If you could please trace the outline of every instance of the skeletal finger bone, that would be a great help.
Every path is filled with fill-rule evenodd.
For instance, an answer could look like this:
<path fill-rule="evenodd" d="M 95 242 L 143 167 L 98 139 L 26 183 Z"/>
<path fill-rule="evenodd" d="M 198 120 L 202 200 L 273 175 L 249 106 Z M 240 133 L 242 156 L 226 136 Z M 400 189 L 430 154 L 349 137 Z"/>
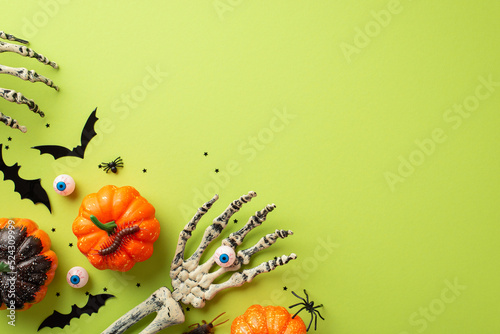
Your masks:
<path fill-rule="evenodd" d="M 218 195 L 215 195 L 212 199 L 197 210 L 197 212 L 180 233 L 177 246 L 174 257 L 171 264 L 171 273 L 184 263 L 184 253 L 186 244 L 189 239 L 192 235 L 192 232 L 195 230 L 198 223 L 206 212 L 209 210 L 218 198 Z"/>
<path fill-rule="evenodd" d="M 21 132 L 26 133 L 27 129 L 25 126 L 20 126 L 17 120 L 13 119 L 10 117 L 0 112 L 0 121 L 4 123 L 5 125 L 9 126 L 14 129 L 19 129 Z"/>
<path fill-rule="evenodd" d="M 241 272 L 236 272 L 226 281 L 222 283 L 218 284 L 212 284 L 204 294 L 205 299 L 208 300 L 212 299 L 217 293 L 225 289 L 235 287 L 239 287 L 245 283 L 250 282 L 259 274 L 271 272 L 279 266 L 282 266 L 288 263 L 288 262 L 297 258 L 296 254 L 292 253 L 288 256 L 284 255 L 275 259 L 270 260 L 262 263 L 256 267 L 249 269 L 244 270 Z M 204 300 L 201 307 L 204 305 Z"/>
<path fill-rule="evenodd" d="M 13 41 L 19 42 L 25 44 L 29 44 L 29 42 L 25 40 L 18 38 L 11 34 L 8 34 L 2 31 L 0 31 L 0 38 L 8 40 Z"/>
<path fill-rule="evenodd" d="M 269 247 L 276 242 L 279 238 L 283 239 L 294 233 L 290 230 L 276 230 L 274 233 L 268 234 L 260 239 L 258 243 L 251 247 L 244 250 L 238 252 L 237 258 L 245 265 L 249 263 L 251 256 L 260 251 Z"/>
<path fill-rule="evenodd" d="M 208 202 L 198 209 L 195 215 L 180 233 L 176 250 L 171 266 L 170 276 L 173 281 L 178 276 L 181 270 L 194 271 L 198 265 L 201 256 L 212 240 L 214 240 L 226 226 L 231 216 L 240 209 L 243 204 L 248 202 L 257 195 L 254 191 L 242 196 L 230 204 L 223 213 L 213 221 L 213 224 L 206 228 L 203 239 L 197 249 L 188 260 L 184 260 L 184 254 L 187 241 L 191 236 L 192 232 L 195 230 L 198 223 L 203 216 L 212 206 L 218 199 L 218 195 L 216 195 Z"/>
<path fill-rule="evenodd" d="M 8 89 L 0 88 L 0 96 L 10 102 L 14 102 L 18 104 L 23 104 L 27 105 L 29 109 L 35 113 L 39 114 L 42 118 L 46 115 L 40 109 L 38 105 L 32 100 L 27 98 L 23 95 L 20 93 L 13 90 Z"/>
<path fill-rule="evenodd" d="M 214 219 L 213 224 L 206 228 L 202 241 L 197 249 L 191 257 L 186 262 L 195 261 L 198 263 L 201 256 L 204 252 L 210 243 L 219 236 L 222 231 L 227 225 L 229 220 L 233 214 L 240 210 L 244 203 L 248 203 L 251 199 L 257 195 L 255 192 L 250 192 L 247 194 L 242 196 L 238 199 L 232 202 L 221 215 Z"/>
<path fill-rule="evenodd" d="M 56 62 L 51 61 L 43 55 L 36 52 L 32 49 L 25 46 L 3 42 L 0 41 L 0 53 L 7 52 L 11 52 L 16 53 L 23 56 L 36 59 L 42 63 L 51 66 L 57 70 L 58 66 Z"/>
<path fill-rule="evenodd" d="M 223 245 L 231 246 L 233 249 L 238 246 L 242 243 L 245 237 L 250 231 L 256 227 L 261 225 L 266 219 L 268 214 L 276 208 L 277 205 L 271 204 L 266 206 L 263 210 L 255 212 L 255 215 L 251 216 L 246 224 L 239 230 L 233 233 L 227 238 L 222 241 Z"/>
<path fill-rule="evenodd" d="M 7 74 L 15 76 L 22 79 L 26 81 L 34 82 L 43 82 L 48 86 L 58 90 L 60 89 L 53 83 L 53 81 L 37 73 L 33 70 L 28 70 L 25 68 L 17 68 L 1 65 L 0 66 L 0 74 Z"/>

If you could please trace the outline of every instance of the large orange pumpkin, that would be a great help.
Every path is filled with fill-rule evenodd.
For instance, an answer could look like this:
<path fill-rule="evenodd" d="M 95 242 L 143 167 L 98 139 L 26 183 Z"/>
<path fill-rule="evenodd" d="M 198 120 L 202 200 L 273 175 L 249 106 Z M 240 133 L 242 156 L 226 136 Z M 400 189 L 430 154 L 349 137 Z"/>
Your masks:
<path fill-rule="evenodd" d="M 269 306 L 253 305 L 248 308 L 244 314 L 239 316 L 232 322 L 231 329 L 231 334 L 306 334 L 306 327 L 302 319 L 298 316 L 292 319 L 292 315 L 283 306 Z"/>
<path fill-rule="evenodd" d="M 26 310 L 43 299 L 47 292 L 47 287 L 53 280 L 58 263 L 57 255 L 50 249 L 51 241 L 47 233 L 39 229 L 37 224 L 29 219 L 15 218 L 9 219 L 0 217 L 0 287 L 1 291 L 0 298 L 0 310 L 13 307 L 18 311 Z"/>
<path fill-rule="evenodd" d="M 128 271 L 138 262 L 146 261 L 153 254 L 153 244 L 158 238 L 160 231 L 160 226 L 155 217 L 155 209 L 147 200 L 142 197 L 136 189 L 130 186 L 120 187 L 107 185 L 95 193 L 87 195 L 83 200 L 77 217 L 74 221 L 72 227 L 73 233 L 78 237 L 78 248 L 86 256 L 92 265 L 99 269 L 110 269 L 118 271 Z"/>

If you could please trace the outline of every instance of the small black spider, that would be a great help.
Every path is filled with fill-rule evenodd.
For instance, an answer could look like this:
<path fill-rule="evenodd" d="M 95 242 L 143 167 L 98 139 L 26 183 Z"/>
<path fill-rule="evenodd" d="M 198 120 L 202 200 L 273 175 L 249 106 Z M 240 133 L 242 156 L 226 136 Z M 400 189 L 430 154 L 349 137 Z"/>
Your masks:
<path fill-rule="evenodd" d="M 305 289 L 304 290 L 304 294 L 305 292 L 306 299 L 303 298 L 299 296 L 292 291 L 292 294 L 303 301 L 303 302 L 299 303 L 289 306 L 289 308 L 292 308 L 296 306 L 302 305 L 304 306 L 291 317 L 294 318 L 300 312 L 305 309 L 311 314 L 311 319 L 309 324 L 307 328 L 307 331 L 309 331 L 313 319 L 314 317 L 315 323 L 315 329 L 314 327 L 315 331 L 317 327 L 317 318 L 318 314 L 319 316 L 322 320 L 325 320 L 317 309 L 318 308 L 323 306 L 323 304 L 317 305 L 319 306 L 314 306 L 314 301 L 309 301 L 309 298 L 307 293 Z"/>
<path fill-rule="evenodd" d="M 123 162 L 121 158 L 122 157 L 119 157 L 117 158 L 111 162 L 107 163 L 103 162 L 97 167 L 102 168 L 103 168 L 107 174 L 110 169 L 113 173 L 117 173 L 117 168 L 122 167 L 124 166 Z"/>

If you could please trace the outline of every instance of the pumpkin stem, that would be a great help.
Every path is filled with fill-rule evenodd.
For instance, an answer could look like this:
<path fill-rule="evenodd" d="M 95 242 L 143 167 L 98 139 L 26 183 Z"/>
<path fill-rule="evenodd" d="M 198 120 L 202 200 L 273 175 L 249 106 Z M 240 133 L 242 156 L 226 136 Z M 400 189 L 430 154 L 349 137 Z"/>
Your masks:
<path fill-rule="evenodd" d="M 11 271 L 10 267 L 7 263 L 3 262 L 0 262 L 0 272 L 9 272 Z"/>
<path fill-rule="evenodd" d="M 94 215 L 90 215 L 90 218 L 93 223 L 99 228 L 107 232 L 109 236 L 110 235 L 111 235 L 117 227 L 117 224 L 113 221 L 109 222 L 104 224 L 99 221 Z"/>

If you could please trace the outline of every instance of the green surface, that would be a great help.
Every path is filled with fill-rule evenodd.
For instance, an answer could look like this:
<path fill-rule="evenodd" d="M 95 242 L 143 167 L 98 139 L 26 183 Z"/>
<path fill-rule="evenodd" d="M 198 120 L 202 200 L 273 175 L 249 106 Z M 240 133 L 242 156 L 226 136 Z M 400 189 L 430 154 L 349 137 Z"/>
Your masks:
<path fill-rule="evenodd" d="M 0 182 L 1 217 L 30 217 L 50 234 L 61 265 L 44 301 L 25 313 L 17 313 L 15 328 L 8 326 L 6 316 L 0 322 L 0 332 L 34 333 L 43 319 L 56 310 L 67 314 L 72 304 L 85 305 L 85 292 L 101 293 L 104 287 L 118 298 L 109 300 L 99 313 L 73 320 L 68 328 L 44 329 L 40 333 L 98 333 L 162 285 L 170 286 L 168 272 L 178 233 L 198 206 L 218 192 L 221 198 L 201 224 L 193 239 L 199 241 L 204 227 L 234 199 L 252 189 L 260 195 L 235 215 L 239 222 L 228 227 L 234 230 L 269 202 L 278 205 L 265 224 L 250 234 L 247 246 L 277 228 L 290 229 L 296 233 L 253 258 L 251 266 L 281 254 L 297 253 L 299 259 L 242 287 L 221 292 L 201 310 L 189 310 L 185 325 L 167 329 L 163 333 L 185 332 L 187 325 L 212 318 L 224 311 L 231 321 L 253 303 L 289 306 L 297 301 L 290 292 L 306 288 L 315 302 L 324 304 L 317 332 L 342 334 L 361 333 L 499 333 L 499 273 L 500 115 L 500 64 L 498 38 L 500 31 L 500 3 L 496 1 L 346 1 L 342 2 L 290 1 L 255 2 L 238 0 L 146 2 L 45 0 L 2 2 L 2 30 L 30 40 L 30 46 L 60 64 L 59 71 L 13 54 L 0 54 L 1 64 L 31 68 L 56 81 L 61 91 L 2 75 L 0 86 L 15 89 L 38 102 L 47 115 L 44 120 L 19 105 L 0 100 L 0 110 L 28 126 L 28 134 L 0 126 L 0 142 L 10 147 L 2 153 L 7 164 L 20 163 L 23 178 L 41 178 L 53 206 L 53 215 L 43 206 L 19 198 L 11 181 Z M 156 207 L 162 231 L 153 256 L 124 275 L 93 269 L 76 247 L 71 225 L 83 197 L 107 184 L 133 185 Z M 97 137 L 91 141 L 84 160 L 43 156 L 29 147 L 46 144 L 77 146 L 83 124 L 94 107 L 98 107 Z M 73 175 L 77 185 L 76 193 L 66 199 L 51 190 L 53 178 L 62 173 Z M 90 270 L 90 285 L 78 291 L 65 282 L 66 272 L 78 264 Z M 118 174 L 106 174 L 96 166 L 121 155 L 126 165 Z M 229 323 L 217 328 L 216 333 L 229 333 Z M 146 325 L 142 322 L 131 331 L 137 333 Z"/>

